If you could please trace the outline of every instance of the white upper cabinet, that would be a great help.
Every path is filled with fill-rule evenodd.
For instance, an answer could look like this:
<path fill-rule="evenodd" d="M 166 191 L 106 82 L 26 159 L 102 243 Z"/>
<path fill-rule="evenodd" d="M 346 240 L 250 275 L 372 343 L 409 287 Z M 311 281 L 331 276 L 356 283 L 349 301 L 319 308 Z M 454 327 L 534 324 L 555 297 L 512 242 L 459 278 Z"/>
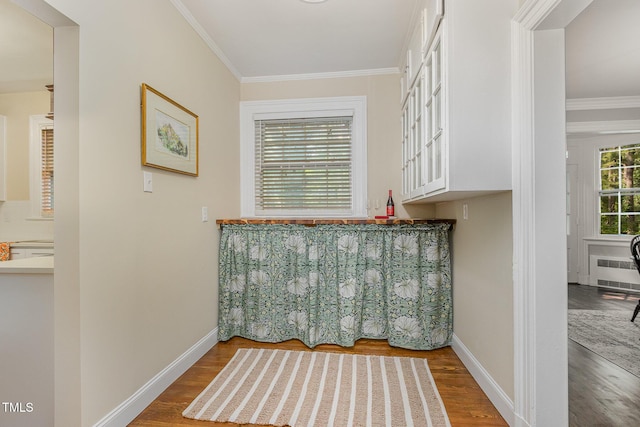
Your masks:
<path fill-rule="evenodd" d="M 427 8 L 421 19 L 420 28 L 423 54 L 414 79 L 407 82 L 403 94 L 403 166 L 403 202 L 433 202 L 458 199 L 486 193 L 511 190 L 510 79 L 510 21 L 517 7 L 517 0 L 426 0 Z"/>

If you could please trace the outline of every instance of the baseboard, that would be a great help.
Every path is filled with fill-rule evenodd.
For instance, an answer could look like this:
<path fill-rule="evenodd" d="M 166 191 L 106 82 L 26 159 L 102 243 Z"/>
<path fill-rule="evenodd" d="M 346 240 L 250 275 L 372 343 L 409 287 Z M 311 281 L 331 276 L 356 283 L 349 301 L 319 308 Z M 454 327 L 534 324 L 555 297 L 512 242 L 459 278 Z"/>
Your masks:
<path fill-rule="evenodd" d="M 127 425 L 136 417 L 170 385 L 188 369 L 218 342 L 218 329 L 217 327 L 209 333 L 160 372 L 131 396 L 94 425 L 94 427 L 119 427 Z"/>
<path fill-rule="evenodd" d="M 480 363 L 458 337 L 454 334 L 452 342 L 452 348 L 457 355 L 495 407 L 510 426 L 515 426 L 515 417 L 513 401 L 506 395 L 502 389 L 493 379 Z"/>

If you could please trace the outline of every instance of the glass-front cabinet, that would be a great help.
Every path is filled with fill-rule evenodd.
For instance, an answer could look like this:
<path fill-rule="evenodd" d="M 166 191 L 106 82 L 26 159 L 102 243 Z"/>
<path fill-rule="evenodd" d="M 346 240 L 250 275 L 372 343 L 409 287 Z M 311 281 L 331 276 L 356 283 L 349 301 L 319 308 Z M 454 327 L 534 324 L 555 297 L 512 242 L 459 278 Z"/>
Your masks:
<path fill-rule="evenodd" d="M 424 185 L 424 175 L 423 171 L 424 157 L 424 146 L 423 141 L 424 125 L 423 92 L 424 78 L 421 71 L 411 90 L 406 102 L 403 114 L 403 193 L 411 195 L 415 197 L 421 194 L 421 189 Z"/>
<path fill-rule="evenodd" d="M 431 47 L 427 52 L 424 63 L 425 83 L 424 107 L 425 121 L 425 136 L 424 140 L 425 150 L 425 159 L 423 184 L 427 193 L 444 188 L 444 163 L 443 146 L 444 142 L 443 131 L 443 118 L 442 109 L 443 105 L 442 94 L 441 44 L 439 32 Z"/>
<path fill-rule="evenodd" d="M 510 18 L 515 12 L 513 2 L 498 0 L 422 0 L 423 13 L 407 49 L 405 72 L 402 77 L 402 161 L 403 189 L 402 199 L 404 203 L 426 203 L 464 198 L 485 193 L 511 190 L 510 80 Z M 417 61 L 416 48 L 422 53 Z M 490 2 L 492 7 L 486 7 L 486 2 Z"/>

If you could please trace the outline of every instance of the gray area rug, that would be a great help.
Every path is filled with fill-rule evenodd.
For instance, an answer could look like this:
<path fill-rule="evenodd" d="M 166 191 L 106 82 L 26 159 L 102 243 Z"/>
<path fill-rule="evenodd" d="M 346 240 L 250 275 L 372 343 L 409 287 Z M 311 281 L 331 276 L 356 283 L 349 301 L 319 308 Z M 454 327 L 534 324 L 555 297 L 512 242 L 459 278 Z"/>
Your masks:
<path fill-rule="evenodd" d="M 640 316 L 635 323 L 630 322 L 632 311 L 622 310 L 587 310 L 569 309 L 568 314 L 568 332 L 569 338 L 627 371 L 640 378 Z"/>

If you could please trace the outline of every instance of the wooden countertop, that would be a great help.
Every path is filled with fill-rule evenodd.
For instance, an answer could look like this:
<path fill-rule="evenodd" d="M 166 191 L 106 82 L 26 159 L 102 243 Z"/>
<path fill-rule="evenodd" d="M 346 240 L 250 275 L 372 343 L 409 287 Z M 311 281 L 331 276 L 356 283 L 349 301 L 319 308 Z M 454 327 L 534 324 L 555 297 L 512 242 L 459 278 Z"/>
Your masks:
<path fill-rule="evenodd" d="M 433 224 L 446 223 L 452 226 L 456 223 L 456 219 L 425 219 L 403 218 L 381 219 L 300 219 L 295 218 L 289 219 L 275 218 L 277 219 L 259 218 L 242 218 L 238 219 L 217 219 L 216 222 L 220 227 L 226 224 L 300 224 L 309 226 L 313 226 L 321 224 L 346 224 L 350 225 L 367 224 L 393 225 L 402 224 Z"/>

